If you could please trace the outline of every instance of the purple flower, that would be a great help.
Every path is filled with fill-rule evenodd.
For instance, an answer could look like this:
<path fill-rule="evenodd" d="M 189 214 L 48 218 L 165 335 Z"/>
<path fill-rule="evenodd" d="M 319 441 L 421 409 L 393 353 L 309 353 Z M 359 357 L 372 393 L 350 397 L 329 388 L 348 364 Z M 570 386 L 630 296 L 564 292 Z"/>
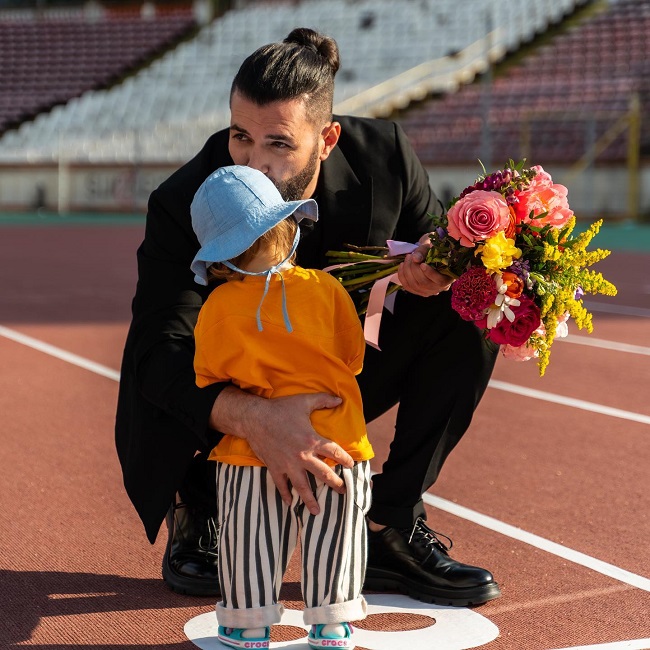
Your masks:
<path fill-rule="evenodd" d="M 584 289 L 583 291 L 582 287 L 578 286 L 575 291 L 574 298 L 576 300 L 580 300 L 585 294 Z"/>
<path fill-rule="evenodd" d="M 507 270 L 511 271 L 520 277 L 525 281 L 528 279 L 530 272 L 530 260 L 523 260 L 515 260 L 512 264 Z"/>

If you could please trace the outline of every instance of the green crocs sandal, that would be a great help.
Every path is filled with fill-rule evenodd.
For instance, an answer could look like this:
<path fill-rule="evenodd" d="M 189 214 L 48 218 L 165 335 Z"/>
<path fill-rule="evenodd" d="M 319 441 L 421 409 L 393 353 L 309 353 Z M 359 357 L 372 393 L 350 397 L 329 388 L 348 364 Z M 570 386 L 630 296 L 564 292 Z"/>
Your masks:
<path fill-rule="evenodd" d="M 351 639 L 353 628 L 349 623 L 344 622 L 339 624 L 345 629 L 345 636 L 327 634 L 323 634 L 323 628 L 326 626 L 322 624 L 312 626 L 311 630 L 308 636 L 308 643 L 311 648 L 338 648 L 353 649 L 354 645 Z"/>
<path fill-rule="evenodd" d="M 259 638 L 243 638 L 242 633 L 246 630 L 241 628 L 232 628 L 219 626 L 217 639 L 223 644 L 233 648 L 250 649 L 250 650 L 259 649 L 268 649 L 270 646 L 270 627 L 265 627 L 265 637 Z"/>

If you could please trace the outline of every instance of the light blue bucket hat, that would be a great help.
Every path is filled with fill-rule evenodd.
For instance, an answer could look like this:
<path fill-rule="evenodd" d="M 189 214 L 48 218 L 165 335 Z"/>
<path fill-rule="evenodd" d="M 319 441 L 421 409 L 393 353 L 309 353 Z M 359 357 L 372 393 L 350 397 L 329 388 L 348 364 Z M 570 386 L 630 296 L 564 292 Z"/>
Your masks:
<path fill-rule="evenodd" d="M 288 331 L 292 331 L 287 309 L 284 282 L 280 269 L 294 253 L 299 242 L 300 232 L 298 228 L 291 249 L 286 258 L 271 268 L 258 272 L 250 272 L 239 268 L 228 261 L 247 250 L 260 236 L 292 214 L 298 222 L 305 218 L 318 220 L 318 210 L 316 202 L 312 199 L 285 202 L 273 182 L 260 171 L 244 166 L 225 166 L 210 175 L 196 192 L 190 208 L 193 228 L 201 246 L 191 265 L 197 284 L 208 285 L 207 270 L 212 263 L 220 262 L 233 270 L 246 275 L 266 275 L 265 287 L 257 312 L 257 328 L 262 332 L 261 311 L 262 304 L 268 292 L 272 275 L 277 273 L 282 282 L 282 308 L 285 325 Z"/>
<path fill-rule="evenodd" d="M 285 202 L 271 180 L 261 172 L 250 167 L 233 165 L 220 168 L 209 176 L 197 191 L 191 205 L 192 226 L 201 246 L 191 265 L 197 283 L 207 285 L 207 268 L 213 263 L 227 261 L 243 253 L 262 235 L 287 217 L 294 215 L 298 222 L 305 217 L 317 222 L 318 210 L 316 202 L 312 199 Z"/>

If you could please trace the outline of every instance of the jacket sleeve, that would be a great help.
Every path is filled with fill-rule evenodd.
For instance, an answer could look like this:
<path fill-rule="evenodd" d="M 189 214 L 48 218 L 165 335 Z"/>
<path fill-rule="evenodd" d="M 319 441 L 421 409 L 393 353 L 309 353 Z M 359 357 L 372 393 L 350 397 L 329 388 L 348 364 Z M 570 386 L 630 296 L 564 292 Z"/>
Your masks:
<path fill-rule="evenodd" d="M 396 152 L 401 158 L 403 173 L 403 201 L 395 235 L 395 239 L 414 243 L 424 234 L 432 230 L 431 217 L 442 213 L 443 207 L 430 186 L 428 173 L 418 158 L 402 128 L 395 123 L 395 132 Z"/>
<path fill-rule="evenodd" d="M 138 270 L 138 282 L 133 305 L 132 335 L 134 340 L 132 361 L 138 390 L 145 399 L 192 430 L 201 441 L 207 443 L 209 417 L 215 399 L 226 384 L 216 384 L 203 388 L 197 387 L 193 368 L 194 348 L 194 327 L 201 306 L 209 290 L 195 283 L 189 266 L 198 247 L 185 206 L 189 204 L 186 197 L 173 196 L 158 189 L 150 197 L 145 235 L 137 254 Z"/>

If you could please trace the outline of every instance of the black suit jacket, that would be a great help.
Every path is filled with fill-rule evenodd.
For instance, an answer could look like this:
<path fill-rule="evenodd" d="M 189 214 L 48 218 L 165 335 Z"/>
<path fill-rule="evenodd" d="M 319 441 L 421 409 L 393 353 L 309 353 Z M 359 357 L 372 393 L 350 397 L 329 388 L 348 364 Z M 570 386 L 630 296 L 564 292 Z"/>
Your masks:
<path fill-rule="evenodd" d="M 144 240 L 138 250 L 138 283 L 132 305 L 133 318 L 124 349 L 116 419 L 116 445 L 127 491 L 142 520 L 152 543 L 197 449 L 212 447 L 220 436 L 208 428 L 209 413 L 223 385 L 215 385 L 200 389 L 194 383 L 193 360 L 194 349 L 193 330 L 200 307 L 210 290 L 195 283 L 189 266 L 199 246 L 191 226 L 190 205 L 197 189 L 213 170 L 233 163 L 228 151 L 228 129 L 214 134 L 197 155 L 158 187 L 150 196 Z M 429 185 L 428 176 L 399 127 L 391 122 L 349 117 L 336 117 L 342 126 L 340 141 L 322 165 L 316 197 L 319 207 L 319 221 L 314 230 L 302 239 L 298 251 L 298 262 L 305 267 L 321 268 L 327 265 L 326 250 L 343 250 L 345 243 L 383 246 L 388 238 L 414 242 L 429 229 L 430 215 L 441 208 Z"/>

